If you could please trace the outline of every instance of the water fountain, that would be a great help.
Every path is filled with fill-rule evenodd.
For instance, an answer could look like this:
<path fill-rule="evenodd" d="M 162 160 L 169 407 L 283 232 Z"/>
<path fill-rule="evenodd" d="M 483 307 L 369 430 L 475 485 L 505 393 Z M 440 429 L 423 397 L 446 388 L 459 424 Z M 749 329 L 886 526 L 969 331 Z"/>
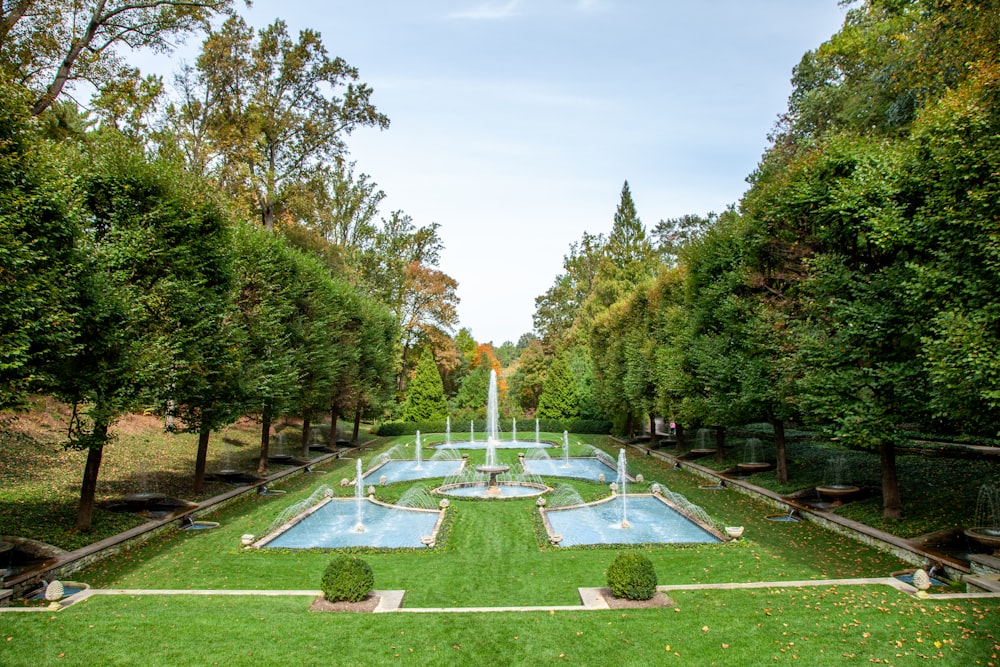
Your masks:
<path fill-rule="evenodd" d="M 287 452 L 286 445 L 286 436 L 284 432 L 278 432 L 274 437 L 275 440 L 272 452 L 268 454 L 268 459 L 270 462 L 281 463 L 289 462 L 293 457 Z"/>
<path fill-rule="evenodd" d="M 360 456 L 356 461 L 355 495 L 356 513 L 357 520 L 353 530 L 358 533 L 365 532 L 365 528 L 363 520 L 364 485 L 362 463 Z"/>
<path fill-rule="evenodd" d="M 708 439 L 712 429 L 704 428 L 699 428 L 696 432 L 694 446 L 689 453 L 696 455 L 708 455 L 716 452 L 715 448 L 709 446 Z"/>
<path fill-rule="evenodd" d="M 518 446 L 517 441 L 501 442 L 499 438 L 497 379 L 495 371 L 491 370 L 487 403 L 487 416 L 484 463 L 473 468 L 478 477 L 472 476 L 469 471 L 462 471 L 459 475 L 446 479 L 444 484 L 435 491 L 439 493 L 452 496 L 477 496 L 490 498 L 505 497 L 521 497 L 542 494 L 549 488 L 536 479 L 527 479 L 531 475 L 523 470 L 511 479 L 499 479 L 510 472 L 511 466 L 498 460 L 496 450 L 500 447 Z M 471 436 L 467 447 L 474 447 L 474 441 Z M 461 447 L 462 443 L 454 443 L 452 447 Z"/>
<path fill-rule="evenodd" d="M 446 419 L 446 441 L 445 439 L 446 444 L 451 444 L 451 433 L 450 420 L 450 416 L 447 416 Z"/>
<path fill-rule="evenodd" d="M 416 431 L 415 452 L 415 457 L 416 463 L 415 470 L 422 470 L 422 453 L 421 438 L 420 431 L 418 430 Z"/>
<path fill-rule="evenodd" d="M 487 496 L 500 496 L 500 489 L 497 480 L 498 475 L 509 471 L 510 466 L 498 462 L 496 456 L 496 445 L 499 441 L 498 434 L 498 403 L 496 371 L 491 369 L 488 394 L 486 448 L 485 464 L 476 466 L 476 471 L 490 476 L 486 492 Z"/>
<path fill-rule="evenodd" d="M 738 463 L 737 467 L 742 471 L 750 473 L 757 472 L 770 469 L 773 465 L 763 459 L 763 446 L 761 440 L 755 437 L 751 437 L 746 440 L 744 451 L 744 462 Z"/>
<path fill-rule="evenodd" d="M 539 420 L 540 419 L 536 418 L 535 423 L 535 440 L 536 444 L 540 444 L 540 435 Z"/>
<path fill-rule="evenodd" d="M 977 499 L 976 516 L 976 525 L 965 530 L 964 534 L 980 544 L 996 551 L 1000 551 L 1000 488 L 992 484 L 983 484 L 979 490 Z"/>
<path fill-rule="evenodd" d="M 617 482 L 621 497 L 621 520 L 619 524 L 621 528 L 626 529 L 630 527 L 627 517 L 627 476 L 626 453 L 624 448 L 621 448 L 619 453 L 617 469 L 618 473 Z"/>
<path fill-rule="evenodd" d="M 564 468 L 570 468 L 569 455 L 569 451 L 568 432 L 564 430 L 563 437 L 563 452 Z"/>
<path fill-rule="evenodd" d="M 816 492 L 821 496 L 831 497 L 836 500 L 840 500 L 846 496 L 851 495 L 860 491 L 859 487 L 844 482 L 845 474 L 847 467 L 847 458 L 843 456 L 838 456 L 830 460 L 827 464 L 825 471 L 824 478 L 831 481 L 831 483 L 816 487 Z"/>

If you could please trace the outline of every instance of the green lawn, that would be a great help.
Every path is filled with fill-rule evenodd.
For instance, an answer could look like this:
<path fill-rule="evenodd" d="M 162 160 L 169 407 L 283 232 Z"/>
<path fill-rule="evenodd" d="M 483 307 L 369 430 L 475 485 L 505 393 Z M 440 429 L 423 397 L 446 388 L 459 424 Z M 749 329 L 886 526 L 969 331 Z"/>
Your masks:
<path fill-rule="evenodd" d="M 0 618 L 0 662 L 8 667 L 47 665 L 224 665 L 228 667 L 270 665 L 553 665 L 790 665 L 931 664 L 969 666 L 995 663 L 998 606 L 994 600 L 938 604 L 918 601 L 883 587 L 834 588 L 674 593 L 675 608 L 627 611 L 380 614 L 311 613 L 309 598 L 213 597 L 186 596 L 98 597 L 56 614 L 7 614 Z"/>

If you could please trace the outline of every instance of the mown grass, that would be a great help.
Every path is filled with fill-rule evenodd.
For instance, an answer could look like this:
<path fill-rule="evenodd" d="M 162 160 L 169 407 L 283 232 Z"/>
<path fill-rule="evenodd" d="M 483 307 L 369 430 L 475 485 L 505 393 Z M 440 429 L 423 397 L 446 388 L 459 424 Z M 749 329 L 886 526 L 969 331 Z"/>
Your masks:
<path fill-rule="evenodd" d="M 459 666 L 490 665 L 748 665 L 785 664 L 823 666 L 860 664 L 913 665 L 987 665 L 996 661 L 997 603 L 991 599 L 939 603 L 916 600 L 884 587 L 825 587 L 732 591 L 674 592 L 674 608 L 596 612 L 400 613 L 382 615 L 309 612 L 309 597 L 143 596 L 96 597 L 59 613 L 5 614 L 0 632 L 0 663 L 10 667 L 44 665 L 224 665 L 231 667 L 268 665 L 395 664 Z"/>

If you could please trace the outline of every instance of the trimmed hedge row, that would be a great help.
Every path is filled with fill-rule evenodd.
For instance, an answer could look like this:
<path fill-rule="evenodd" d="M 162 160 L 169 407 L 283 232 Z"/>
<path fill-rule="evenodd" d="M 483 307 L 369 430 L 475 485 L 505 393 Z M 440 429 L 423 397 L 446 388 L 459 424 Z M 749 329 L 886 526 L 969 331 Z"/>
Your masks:
<path fill-rule="evenodd" d="M 576 418 L 563 420 L 551 419 L 539 419 L 539 429 L 544 432 L 557 433 L 564 431 L 580 434 L 610 434 L 612 426 L 611 421 Z M 406 435 L 414 435 L 418 430 L 422 433 L 442 433 L 446 431 L 447 425 L 445 421 L 424 421 L 420 422 L 390 422 L 381 424 L 374 433 L 379 436 L 388 437 Z M 523 435 L 534 434 L 535 419 L 519 419 L 516 423 L 518 433 Z M 452 422 L 452 435 L 468 433 L 468 424 L 457 424 Z M 474 430 L 481 435 L 486 429 L 486 419 L 474 421 Z M 510 424 L 509 420 L 501 423 L 501 428 L 505 433 Z"/>

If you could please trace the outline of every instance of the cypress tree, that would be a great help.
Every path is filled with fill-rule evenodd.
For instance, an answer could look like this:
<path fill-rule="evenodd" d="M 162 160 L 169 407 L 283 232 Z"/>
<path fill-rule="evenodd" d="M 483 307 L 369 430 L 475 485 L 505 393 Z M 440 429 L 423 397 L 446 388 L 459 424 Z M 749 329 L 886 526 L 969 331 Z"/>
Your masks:
<path fill-rule="evenodd" d="M 444 394 L 443 383 L 432 353 L 429 348 L 425 348 L 415 370 L 415 374 L 408 387 L 407 398 L 404 408 L 403 417 L 404 421 L 417 421 L 444 420 L 447 415 L 447 404 Z"/>
<path fill-rule="evenodd" d="M 558 356 L 551 364 L 543 384 L 542 392 L 539 398 L 536 415 L 541 418 L 559 419 L 572 418 L 578 416 L 578 408 L 575 387 L 575 383 L 565 359 Z"/>

